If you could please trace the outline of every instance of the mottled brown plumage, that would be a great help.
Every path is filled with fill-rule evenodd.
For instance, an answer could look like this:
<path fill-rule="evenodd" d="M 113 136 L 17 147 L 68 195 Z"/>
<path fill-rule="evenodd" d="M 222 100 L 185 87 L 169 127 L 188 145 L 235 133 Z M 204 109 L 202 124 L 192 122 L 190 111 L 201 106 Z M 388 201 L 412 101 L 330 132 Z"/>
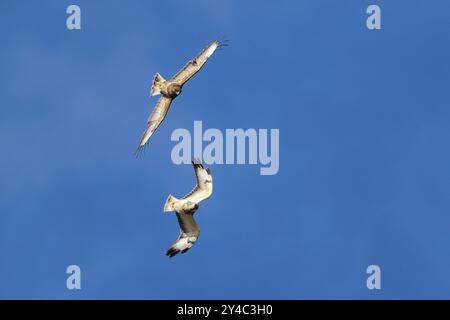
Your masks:
<path fill-rule="evenodd" d="M 162 95 L 159 99 L 152 113 L 147 121 L 148 126 L 141 138 L 138 148 L 138 151 L 144 148 L 144 147 L 151 136 L 163 121 L 168 111 L 173 100 L 181 93 L 183 85 L 199 71 L 214 52 L 222 44 L 217 40 L 215 40 L 198 54 L 194 59 L 189 61 L 182 69 L 169 80 L 165 80 L 159 73 L 156 73 L 151 88 L 150 95 L 153 96 L 160 94 Z"/>

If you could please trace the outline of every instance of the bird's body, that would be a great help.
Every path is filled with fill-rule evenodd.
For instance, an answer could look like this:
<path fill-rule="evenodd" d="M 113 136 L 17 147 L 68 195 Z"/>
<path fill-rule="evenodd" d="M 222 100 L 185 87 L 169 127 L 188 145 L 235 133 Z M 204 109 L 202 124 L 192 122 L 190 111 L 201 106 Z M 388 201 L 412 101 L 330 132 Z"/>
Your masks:
<path fill-rule="evenodd" d="M 189 61 L 182 69 L 169 80 L 164 79 L 159 73 L 156 73 L 151 87 L 150 94 L 152 96 L 161 95 L 155 106 L 153 111 L 147 121 L 148 126 L 141 138 L 138 148 L 138 151 L 143 149 L 150 137 L 163 121 L 168 111 L 173 100 L 181 93 L 183 85 L 199 71 L 218 47 L 226 44 L 222 44 L 217 40 L 215 40 L 207 47 L 200 52 L 194 59 Z"/>
<path fill-rule="evenodd" d="M 175 211 L 180 228 L 180 235 L 174 244 L 167 250 L 166 254 L 171 258 L 179 252 L 183 253 L 190 249 L 197 240 L 200 233 L 200 229 L 193 217 L 198 208 L 198 204 L 202 201 L 210 197 L 212 193 L 212 176 L 209 168 L 205 169 L 199 161 L 193 161 L 197 182 L 196 187 L 181 200 L 169 195 L 164 206 L 164 212 Z"/>

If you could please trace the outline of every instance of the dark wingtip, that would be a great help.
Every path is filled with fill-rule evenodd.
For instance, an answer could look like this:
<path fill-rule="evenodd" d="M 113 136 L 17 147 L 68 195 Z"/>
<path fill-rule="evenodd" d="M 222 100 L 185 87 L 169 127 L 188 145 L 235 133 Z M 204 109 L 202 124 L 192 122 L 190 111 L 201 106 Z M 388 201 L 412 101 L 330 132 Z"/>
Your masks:
<path fill-rule="evenodd" d="M 194 167 L 199 168 L 203 168 L 202 161 L 196 158 L 193 158 L 195 159 L 191 161 Z"/>
<path fill-rule="evenodd" d="M 171 258 L 173 257 L 180 252 L 180 251 L 172 247 L 171 246 L 168 250 L 167 248 L 166 255 Z"/>
<path fill-rule="evenodd" d="M 219 44 L 222 43 L 229 43 L 232 41 L 225 35 L 220 35 L 222 36 L 218 36 L 216 39 L 216 40 Z"/>
<path fill-rule="evenodd" d="M 142 149 L 143 148 L 139 147 L 135 150 L 134 155 L 137 159 L 138 157 L 139 159 L 139 157 L 142 153 L 142 151 L 141 153 Z"/>
<path fill-rule="evenodd" d="M 135 157 L 138 158 L 139 158 L 146 154 L 145 153 L 147 149 L 148 143 L 143 144 L 145 145 L 139 145 L 135 151 L 134 154 Z"/>
<path fill-rule="evenodd" d="M 231 44 L 231 40 L 227 39 L 225 36 L 221 36 L 216 39 L 216 40 L 218 44 L 216 50 L 220 51 Z"/>

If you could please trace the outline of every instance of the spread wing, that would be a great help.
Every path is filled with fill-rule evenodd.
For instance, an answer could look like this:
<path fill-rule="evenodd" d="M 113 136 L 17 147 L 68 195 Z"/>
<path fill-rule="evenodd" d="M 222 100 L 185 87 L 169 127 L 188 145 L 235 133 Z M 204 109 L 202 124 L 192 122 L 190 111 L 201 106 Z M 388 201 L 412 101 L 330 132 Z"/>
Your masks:
<path fill-rule="evenodd" d="M 180 228 L 180 234 L 178 238 L 172 246 L 167 249 L 166 254 L 167 256 L 172 257 L 180 252 L 184 253 L 190 249 L 194 244 L 198 238 L 199 234 L 200 234 L 200 230 L 197 224 L 194 219 L 192 214 L 178 213 L 177 211 L 176 213 Z"/>
<path fill-rule="evenodd" d="M 210 169 L 208 168 L 205 169 L 202 164 L 199 160 L 193 160 L 192 163 L 194 167 L 196 178 L 197 184 L 192 191 L 187 194 L 182 198 L 193 202 L 197 204 L 211 196 L 213 189 L 212 179 L 212 175 Z"/>
<path fill-rule="evenodd" d="M 157 129 L 164 119 L 168 111 L 172 101 L 173 100 L 162 95 L 158 100 L 150 116 L 147 121 L 148 126 L 141 138 L 137 151 L 142 150 L 149 139 L 156 129 Z"/>
<path fill-rule="evenodd" d="M 209 58 L 214 52 L 221 44 L 217 39 L 199 53 L 194 59 L 189 61 L 171 80 L 176 82 L 181 85 L 182 85 L 186 82 L 200 70 Z"/>

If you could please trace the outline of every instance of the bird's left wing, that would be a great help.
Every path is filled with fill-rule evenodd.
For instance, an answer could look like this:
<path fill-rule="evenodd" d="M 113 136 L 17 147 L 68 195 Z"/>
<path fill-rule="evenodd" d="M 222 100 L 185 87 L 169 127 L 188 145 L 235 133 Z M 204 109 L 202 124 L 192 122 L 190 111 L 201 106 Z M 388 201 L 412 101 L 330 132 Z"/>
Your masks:
<path fill-rule="evenodd" d="M 200 233 L 200 229 L 194 219 L 192 214 L 188 214 L 176 212 L 177 217 L 180 227 L 180 234 L 178 238 L 172 246 L 167 249 L 166 254 L 167 256 L 172 257 L 180 252 L 184 253 L 190 249 L 194 244 L 198 238 Z"/>
<path fill-rule="evenodd" d="M 194 59 L 189 61 L 177 74 L 172 77 L 171 81 L 174 81 L 181 85 L 182 85 L 186 82 L 200 70 L 209 58 L 219 46 L 220 44 L 218 40 L 215 40 L 208 46 L 199 53 Z"/>
<path fill-rule="evenodd" d="M 197 204 L 211 196 L 213 189 L 212 176 L 210 168 L 205 168 L 199 160 L 192 161 L 195 172 L 197 184 L 192 191 L 187 194 L 182 198 L 191 201 Z"/>
<path fill-rule="evenodd" d="M 147 121 L 148 126 L 141 138 L 137 151 L 142 150 L 149 139 L 155 130 L 157 129 L 164 119 L 168 111 L 172 101 L 172 99 L 164 96 L 161 96 L 158 100 L 150 116 Z"/>

